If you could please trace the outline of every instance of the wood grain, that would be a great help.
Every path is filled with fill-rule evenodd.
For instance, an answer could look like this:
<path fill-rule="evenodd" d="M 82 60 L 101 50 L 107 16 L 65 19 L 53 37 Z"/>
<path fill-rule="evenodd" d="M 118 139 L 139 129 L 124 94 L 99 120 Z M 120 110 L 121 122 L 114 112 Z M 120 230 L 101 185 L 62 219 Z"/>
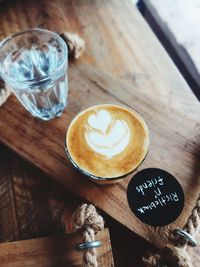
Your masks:
<path fill-rule="evenodd" d="M 199 152 L 200 147 L 199 140 L 199 132 L 200 126 L 199 122 L 194 119 L 188 118 L 175 110 L 151 99 L 140 93 L 135 94 L 131 86 L 121 83 L 83 63 L 70 66 L 69 78 L 70 84 L 69 105 L 62 117 L 45 123 L 31 117 L 13 96 L 9 100 L 0 110 L 0 123 L 1 141 L 9 146 L 26 159 L 63 184 L 74 193 L 95 204 L 111 216 L 130 229 L 151 242 L 159 246 L 166 242 L 170 229 L 176 226 L 181 227 L 185 222 L 198 195 L 200 183 Z M 149 153 L 145 162 L 139 169 L 146 167 L 157 167 L 165 169 L 175 175 L 184 188 L 186 201 L 184 210 L 179 218 L 172 224 L 164 228 L 155 228 L 147 226 L 139 222 L 131 212 L 128 206 L 126 198 L 126 189 L 129 179 L 126 179 L 120 184 L 112 186 L 99 187 L 91 182 L 85 177 L 80 175 L 70 164 L 64 152 L 64 140 L 67 126 L 76 113 L 83 109 L 91 105 L 106 102 L 112 102 L 124 104 L 134 109 L 143 116 L 149 127 L 150 131 L 151 144 Z"/>
<path fill-rule="evenodd" d="M 69 0 L 31 0 L 29 1 L 23 0 L 5 1 L 0 10 L 0 39 L 8 35 L 31 27 L 38 27 L 47 28 L 56 31 L 69 31 L 76 32 L 82 36 L 86 42 L 86 51 L 81 60 L 111 74 L 115 77 L 132 84 L 132 89 L 136 92 L 140 91 L 147 96 L 153 97 L 194 117 L 198 118 L 197 109 L 199 108 L 197 100 L 171 60 L 136 8 L 130 0 L 112 0 L 108 1 L 104 0 L 79 0 L 75 1 Z"/>
<path fill-rule="evenodd" d="M 18 267 L 39 266 L 43 267 L 70 266 L 68 267 L 77 266 L 83 266 L 83 252 L 76 249 L 76 245 L 83 242 L 83 238 L 82 233 L 74 233 L 63 236 L 56 236 L 52 237 L 40 238 L 29 240 L 19 241 L 0 244 L 0 260 L 1 266 L 8 267 Z M 100 267 L 113 267 L 114 265 L 112 255 L 109 232 L 108 229 L 105 229 L 100 232 L 96 234 L 96 240 L 100 240 L 102 242 L 102 246 L 96 249 L 97 253 L 97 259 Z"/>
<path fill-rule="evenodd" d="M 62 215 L 64 209 L 65 211 L 65 221 L 70 221 L 71 215 L 81 202 L 81 200 L 75 197 L 61 187 L 39 171 L 2 145 L 0 145 L 0 242 L 13 241 L 51 235 L 55 233 L 60 234 L 66 232 L 62 224 Z M 72 229 L 66 229 L 67 233 Z"/>
<path fill-rule="evenodd" d="M 196 83 L 199 89 L 200 83 L 200 78 L 199 71 L 200 73 L 199 43 L 198 41 L 200 37 L 199 29 L 200 25 L 200 19 L 199 14 L 200 10 L 199 1 L 197 0 L 177 0 L 175 1 L 171 0 L 162 2 L 158 0 L 144 0 L 145 5 L 147 9 L 169 41 L 175 50 L 177 54 L 184 64 L 187 70 Z"/>
<path fill-rule="evenodd" d="M 68 234 L 71 230 L 71 227 L 64 228 L 62 223 L 64 219 L 70 227 L 70 217 L 82 200 L 69 193 L 62 185 L 58 184 L 25 161 L 6 147 L 0 144 L 0 231 L 0 242 L 4 242 L 48 236 L 57 235 L 62 235 L 66 230 Z M 127 266 L 125 267 L 142 266 L 141 258 L 152 246 L 143 239 L 118 223 L 105 213 L 101 212 L 106 224 L 110 231 L 115 267 Z M 12 184 L 13 190 L 12 195 L 18 194 L 17 198 L 8 196 Z M 19 221 L 15 219 L 21 213 L 21 209 L 14 207 L 21 207 L 23 211 Z M 28 194 L 30 198 L 22 198 Z M 132 255 L 132 249 L 134 246 L 134 255 Z M 127 247 L 122 246 L 126 243 Z M 198 259 L 195 260 L 198 264 Z"/>
<path fill-rule="evenodd" d="M 77 257 L 81 266 L 82 254 L 66 252 L 70 244 L 74 243 L 78 237 L 80 240 L 80 235 L 70 235 L 64 238 L 64 232 L 72 232 L 71 223 L 71 218 L 72 214 L 81 202 L 81 200 L 76 198 L 53 181 L 5 147 L 0 144 L 0 242 L 2 242 L 0 250 L 0 266 L 60 266 L 66 266 L 69 261 L 75 262 L 72 266 L 77 266 Z M 108 230 L 104 232 L 100 233 L 100 238 L 106 242 L 104 247 L 99 251 L 99 259 L 101 266 L 105 267 L 113 266 L 112 252 L 111 247 Z M 33 240 L 29 241 L 28 239 L 33 238 L 46 236 L 59 234 L 59 237 Z M 9 242 L 24 239 L 28 240 L 27 242 Z M 65 220 L 66 227 L 62 224 Z"/>
<path fill-rule="evenodd" d="M 160 44 L 136 9 L 129 0 L 125 0 L 119 1 L 115 0 L 77 1 L 58 1 L 32 0 L 28 1 L 22 0 L 9 0 L 0 5 L 0 38 L 3 38 L 9 34 L 31 27 L 45 27 L 57 31 L 68 30 L 78 32 L 86 41 L 86 52 L 81 61 L 85 61 L 123 80 L 132 84 L 132 90 L 136 92 L 139 91 L 143 93 L 145 98 L 151 97 L 163 102 L 184 112 L 193 119 L 199 117 L 199 105 L 189 88 L 173 64 Z M 13 228 L 8 226 L 0 233 L 4 240 L 16 239 L 21 236 L 17 231 L 13 234 Z M 42 227 L 42 216 L 36 216 L 38 220 L 35 225 L 36 232 L 32 228 L 27 235 L 25 230 L 23 236 L 31 236 L 32 232 L 37 236 L 41 236 L 44 230 Z M 8 219 L 13 221 L 12 216 L 15 218 L 16 209 L 12 207 L 11 201 L 12 197 L 12 193 L 9 201 L 7 200 L 6 214 Z M 137 247 L 139 242 L 136 236 L 131 236 L 130 232 L 120 228 L 117 231 L 125 232 L 132 246 Z M 34 197 L 38 199 L 36 194 L 30 196 L 29 208 L 33 205 L 32 211 L 37 214 L 39 212 L 36 206 L 43 202 L 35 202 Z M 37 178 L 38 172 L 33 173 L 32 183 Z M 194 176 L 198 178 L 198 168 L 194 168 Z M 41 186 L 42 190 L 48 191 L 48 183 L 46 186 Z M 27 188 L 21 187 L 21 192 L 22 196 Z M 199 266 L 199 260 L 196 255 L 196 266 Z M 125 263 L 128 256 L 132 255 L 130 250 L 130 254 L 126 254 Z M 38 187 L 33 187 L 35 193 Z M 5 201 L 4 196 L 2 201 L 1 206 Z M 69 206 L 70 200 L 65 203 Z M 121 256 L 118 248 L 118 257 Z M 114 230 L 112 234 L 118 235 Z M 3 178 L 6 183 L 8 178 Z M 25 201 L 20 206 L 26 205 Z M 2 221 L 6 224 L 2 216 L 1 217 Z M 59 188 L 58 196 L 62 188 Z M 44 196 L 44 202 L 48 200 Z M 141 241 L 141 247 L 145 246 Z M 136 256 L 133 255 L 133 263 Z M 22 163 L 20 169 L 24 168 Z M 29 225 L 29 220 L 27 219 L 27 225 Z M 136 242 L 131 243 L 135 238 Z M 4 169 L 4 173 L 9 171 Z M 14 211 L 10 214 L 8 211 Z M 188 213 L 190 206 L 188 205 Z"/>
<path fill-rule="evenodd" d="M 0 190 L 0 218 L 0 242 L 12 241 L 24 239 L 28 239 L 51 235 L 60 235 L 65 232 L 61 223 L 62 219 L 63 209 L 65 220 L 70 217 L 72 213 L 81 202 L 79 199 L 63 188 L 63 186 L 51 181 L 51 179 L 44 175 L 38 170 L 23 160 L 13 152 L 1 144 L 0 147 L 0 188 L 3 190 Z M 128 267 L 137 266 L 143 267 L 141 257 L 146 254 L 148 250 L 155 250 L 155 248 L 143 239 L 105 214 L 106 213 L 100 213 L 104 218 L 107 227 L 109 228 L 115 265 L 116 267 L 120 267 L 124 266 Z M 4 192 L 10 188 L 10 182 L 13 182 L 13 189 L 17 188 L 18 194 L 23 195 L 27 191 L 30 196 L 31 201 L 27 202 L 18 197 L 17 199 L 5 197 Z M 24 207 L 28 206 L 34 214 L 39 214 L 42 216 L 30 216 L 30 212 L 24 208 L 27 212 L 23 213 L 23 220 L 14 224 L 12 212 L 17 213 L 15 214 L 22 212 L 18 209 L 10 210 L 12 205 Z M 200 246 L 189 250 L 193 260 L 193 266 L 198 267 L 200 262 L 199 256 L 200 250 Z M 26 181 L 26 188 L 20 187 L 19 189 L 15 184 L 22 184 L 22 181 Z M 41 215 L 44 214 L 44 208 L 49 215 L 48 217 Z M 5 180 L 9 181 L 4 188 Z M 200 234 L 196 240 L 200 241 Z M 22 228 L 24 231 L 17 231 Z M 16 203 L 20 200 L 21 204 Z M 26 227 L 22 226 L 26 223 Z M 126 243 L 126 246 L 122 245 Z"/>

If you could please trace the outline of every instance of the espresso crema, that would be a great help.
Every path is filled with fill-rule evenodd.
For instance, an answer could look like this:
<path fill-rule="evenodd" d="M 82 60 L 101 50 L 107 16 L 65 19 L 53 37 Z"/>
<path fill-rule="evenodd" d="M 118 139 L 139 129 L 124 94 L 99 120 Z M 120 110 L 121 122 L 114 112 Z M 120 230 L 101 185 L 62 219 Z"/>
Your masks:
<path fill-rule="evenodd" d="M 74 165 L 87 174 L 90 175 L 101 178 L 114 178 L 123 176 L 132 171 L 142 162 L 146 155 L 149 143 L 149 134 L 148 129 L 144 121 L 137 113 L 130 109 L 123 106 L 112 104 L 103 104 L 91 107 L 85 110 L 76 116 L 71 123 L 68 129 L 66 139 L 67 150 L 70 158 Z"/>

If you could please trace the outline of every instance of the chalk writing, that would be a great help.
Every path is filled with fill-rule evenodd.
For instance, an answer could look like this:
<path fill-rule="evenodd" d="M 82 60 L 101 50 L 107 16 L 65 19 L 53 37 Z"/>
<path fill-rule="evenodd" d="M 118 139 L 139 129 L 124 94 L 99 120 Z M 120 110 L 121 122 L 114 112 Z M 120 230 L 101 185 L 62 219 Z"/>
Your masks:
<path fill-rule="evenodd" d="M 153 197 L 157 198 L 157 197 L 162 195 L 162 193 L 159 187 L 155 189 L 154 190 L 155 196 Z"/>
<path fill-rule="evenodd" d="M 131 209 L 138 219 L 143 222 L 149 225 L 154 226 L 163 226 L 171 223 L 179 216 L 183 209 L 184 205 L 184 194 L 183 190 L 181 186 L 175 177 L 169 173 L 161 169 L 155 168 L 148 168 L 140 171 L 134 175 L 129 184 L 127 190 L 127 196 L 129 205 Z"/>
<path fill-rule="evenodd" d="M 136 189 L 138 193 L 142 193 L 142 195 L 145 195 L 145 189 L 149 189 L 149 188 L 158 186 L 158 185 L 162 186 L 164 185 L 163 178 L 162 178 L 159 176 L 156 178 L 148 180 L 145 182 L 136 187 Z"/>
<path fill-rule="evenodd" d="M 156 209 L 158 207 L 165 206 L 169 203 L 167 202 L 175 202 L 179 201 L 179 198 L 176 192 L 175 192 L 168 194 L 160 197 L 146 205 L 143 206 L 137 209 L 140 213 L 144 213 L 149 210 Z"/>

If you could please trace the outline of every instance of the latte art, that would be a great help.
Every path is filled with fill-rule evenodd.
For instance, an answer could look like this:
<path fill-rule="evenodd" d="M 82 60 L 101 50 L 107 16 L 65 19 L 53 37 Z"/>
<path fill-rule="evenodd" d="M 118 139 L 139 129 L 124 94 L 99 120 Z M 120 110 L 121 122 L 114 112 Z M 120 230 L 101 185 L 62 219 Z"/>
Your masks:
<path fill-rule="evenodd" d="M 66 148 L 70 160 L 78 169 L 91 178 L 100 181 L 111 180 L 116 181 L 114 179 L 125 175 L 134 170 L 143 160 L 147 153 L 149 141 L 149 134 L 148 129 L 144 121 L 137 113 L 130 109 L 119 105 L 109 104 L 102 104 L 86 109 L 75 117 L 69 126 L 66 137 Z"/>
<path fill-rule="evenodd" d="M 94 114 L 90 115 L 88 118 L 88 123 L 86 126 L 85 139 L 90 148 L 96 152 L 101 154 L 108 158 L 110 158 L 122 152 L 126 148 L 129 143 L 130 139 L 130 130 L 127 124 L 124 120 L 116 119 L 106 110 L 101 110 Z"/>

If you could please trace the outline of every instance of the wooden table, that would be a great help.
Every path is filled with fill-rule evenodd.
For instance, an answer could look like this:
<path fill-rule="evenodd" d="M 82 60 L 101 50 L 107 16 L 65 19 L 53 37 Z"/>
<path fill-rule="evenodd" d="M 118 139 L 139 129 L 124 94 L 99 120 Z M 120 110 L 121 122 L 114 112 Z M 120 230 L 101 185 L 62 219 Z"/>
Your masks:
<path fill-rule="evenodd" d="M 0 29 L 0 37 L 3 38 L 9 34 L 31 27 L 43 27 L 58 31 L 67 30 L 77 32 L 86 40 L 86 54 L 80 59 L 120 79 L 133 85 L 133 90 L 139 90 L 143 93 L 178 109 L 192 118 L 198 118 L 199 112 L 199 104 L 182 77 L 141 16 L 129 0 L 119 1 L 51 1 L 7 1 L 1 6 L 0 13 L 1 22 Z M 1 147 L 2 155 L 8 153 L 7 168 L 2 167 L 2 187 L 1 197 L 7 201 L 0 202 L 2 206 L 1 219 L 2 230 L 0 234 L 2 241 L 22 239 L 50 234 L 62 230 L 58 219 L 54 221 L 50 212 L 53 204 L 58 202 L 58 206 L 68 205 L 70 201 L 69 209 L 72 210 L 77 204 L 77 200 L 39 172 L 5 149 Z M 113 238 L 113 246 L 122 240 L 129 240 L 131 244 L 141 244 L 137 249 L 136 254 L 140 255 L 148 245 L 126 230 L 108 218 L 109 224 Z M 141 264 L 137 255 L 126 266 L 130 266 L 135 262 L 137 267 Z M 131 249 L 124 252 L 126 260 L 130 261 Z M 120 261 L 120 255 L 116 259 L 120 266 L 124 266 Z M 122 247 L 115 246 L 117 251 L 123 251 Z M 114 250 L 114 256 L 119 255 Z M 46 208 L 50 202 L 50 209 Z M 119 233 L 124 233 L 121 237 Z M 197 257 L 197 266 L 199 261 Z"/>

